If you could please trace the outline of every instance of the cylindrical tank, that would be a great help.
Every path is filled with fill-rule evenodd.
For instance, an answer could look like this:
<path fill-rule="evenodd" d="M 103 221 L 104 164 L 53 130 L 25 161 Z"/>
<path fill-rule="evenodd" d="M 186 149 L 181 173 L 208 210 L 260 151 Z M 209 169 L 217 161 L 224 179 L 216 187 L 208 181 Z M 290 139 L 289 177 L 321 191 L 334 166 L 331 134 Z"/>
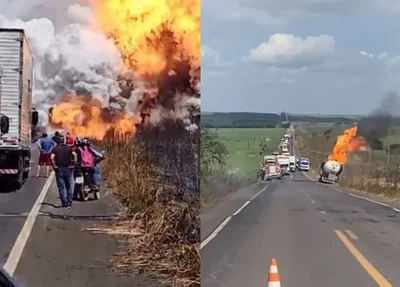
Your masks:
<path fill-rule="evenodd" d="M 321 169 L 323 169 L 324 173 L 328 174 L 332 174 L 339 175 L 342 171 L 342 165 L 338 162 L 333 160 L 329 160 L 321 164 Z"/>

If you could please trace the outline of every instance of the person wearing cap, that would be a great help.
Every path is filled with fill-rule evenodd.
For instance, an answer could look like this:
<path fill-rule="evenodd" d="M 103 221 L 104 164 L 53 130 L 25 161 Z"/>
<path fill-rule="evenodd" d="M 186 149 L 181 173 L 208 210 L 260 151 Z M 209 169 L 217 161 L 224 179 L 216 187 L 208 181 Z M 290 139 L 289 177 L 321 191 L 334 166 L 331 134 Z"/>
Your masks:
<path fill-rule="evenodd" d="M 51 156 L 52 163 L 55 173 L 56 177 L 56 181 L 61 202 L 61 207 L 67 208 L 71 208 L 73 199 L 73 190 L 74 186 L 73 177 L 73 168 L 77 160 L 77 155 L 73 149 L 65 143 L 64 137 L 60 135 L 57 140 L 58 140 L 57 145 L 53 148 Z"/>

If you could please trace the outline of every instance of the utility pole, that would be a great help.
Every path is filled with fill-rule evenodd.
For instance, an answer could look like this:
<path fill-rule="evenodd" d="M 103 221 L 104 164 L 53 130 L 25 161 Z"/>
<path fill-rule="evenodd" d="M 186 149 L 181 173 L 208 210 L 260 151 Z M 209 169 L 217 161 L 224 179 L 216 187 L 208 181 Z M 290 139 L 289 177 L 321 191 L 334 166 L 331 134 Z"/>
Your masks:
<path fill-rule="evenodd" d="M 391 165 L 390 164 L 390 143 L 387 148 L 387 166 Z"/>
<path fill-rule="evenodd" d="M 371 163 L 371 148 L 369 144 L 368 148 L 369 160 L 370 165 Z"/>

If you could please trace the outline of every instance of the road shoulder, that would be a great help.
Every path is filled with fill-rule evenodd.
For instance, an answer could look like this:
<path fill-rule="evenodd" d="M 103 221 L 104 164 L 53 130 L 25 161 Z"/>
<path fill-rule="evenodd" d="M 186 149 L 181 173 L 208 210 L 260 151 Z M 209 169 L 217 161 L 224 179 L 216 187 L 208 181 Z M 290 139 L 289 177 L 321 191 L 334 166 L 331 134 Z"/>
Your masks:
<path fill-rule="evenodd" d="M 392 208 L 398 212 L 400 212 L 400 199 L 395 198 L 391 198 L 383 194 L 374 194 L 369 192 L 341 186 L 332 186 L 328 184 L 325 185 L 335 191 L 341 192 L 345 192 L 351 196 L 370 201 L 371 202 Z M 323 184 L 318 182 L 318 177 L 315 172 L 311 171 L 303 174 L 311 181 L 319 183 L 317 184 Z"/>

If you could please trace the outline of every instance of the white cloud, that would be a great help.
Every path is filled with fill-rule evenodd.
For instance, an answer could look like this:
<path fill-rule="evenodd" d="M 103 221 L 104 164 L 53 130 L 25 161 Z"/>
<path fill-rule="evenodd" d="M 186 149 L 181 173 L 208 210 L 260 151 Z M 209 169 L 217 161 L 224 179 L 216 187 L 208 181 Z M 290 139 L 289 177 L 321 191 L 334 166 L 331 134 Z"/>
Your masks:
<path fill-rule="evenodd" d="M 202 59 L 214 61 L 212 62 L 218 62 L 220 58 L 220 53 L 215 50 L 207 46 L 203 45 L 202 47 L 201 45 L 201 55 Z"/>
<path fill-rule="evenodd" d="M 251 49 L 247 58 L 248 60 L 274 66 L 301 67 L 317 64 L 323 62 L 325 56 L 330 55 L 335 52 L 335 42 L 334 38 L 328 35 L 323 35 L 315 37 L 311 36 L 305 38 L 295 37 L 294 35 L 284 34 L 275 34 L 270 37 L 268 42 L 260 44 L 256 49 Z"/>
<path fill-rule="evenodd" d="M 389 53 L 384 52 L 376 55 L 362 50 L 361 52 L 360 50 L 360 55 L 371 58 L 375 58 L 379 60 L 388 60 L 390 58 L 388 54 Z"/>

